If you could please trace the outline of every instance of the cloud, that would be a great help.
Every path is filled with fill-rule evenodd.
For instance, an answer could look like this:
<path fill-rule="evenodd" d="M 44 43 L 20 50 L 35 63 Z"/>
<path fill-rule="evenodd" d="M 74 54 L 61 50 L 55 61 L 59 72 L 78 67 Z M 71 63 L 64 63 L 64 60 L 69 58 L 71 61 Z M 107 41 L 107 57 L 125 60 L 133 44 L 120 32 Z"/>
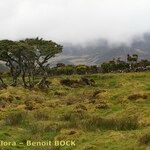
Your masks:
<path fill-rule="evenodd" d="M 34 37 L 38 36 L 43 38 L 50 39 L 60 42 L 70 42 L 74 43 L 83 42 L 100 38 L 105 38 L 113 42 L 118 41 L 124 42 L 130 40 L 134 36 L 146 32 L 150 31 L 150 0 L 20 0 L 1 0 L 0 5 L 0 38 L 19 39 L 29 37 Z"/>

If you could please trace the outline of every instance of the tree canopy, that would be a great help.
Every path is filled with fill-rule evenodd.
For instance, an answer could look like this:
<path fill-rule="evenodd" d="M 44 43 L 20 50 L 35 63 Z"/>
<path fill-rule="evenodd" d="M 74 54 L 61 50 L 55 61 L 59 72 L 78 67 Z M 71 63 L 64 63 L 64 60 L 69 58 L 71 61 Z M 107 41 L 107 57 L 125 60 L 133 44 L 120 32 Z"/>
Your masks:
<path fill-rule="evenodd" d="M 48 62 L 50 58 L 54 57 L 57 54 L 61 52 L 62 52 L 62 46 L 50 40 L 50 41 L 37 38 L 31 38 L 33 39 L 28 39 L 17 41 L 5 40 L 1 40 L 0 43 L 0 60 L 1 60 L 7 63 L 5 64 L 10 68 L 10 72 L 14 82 L 11 84 L 15 86 L 17 83 L 17 79 L 21 74 L 24 85 L 25 86 L 33 86 L 34 83 L 33 83 L 35 71 L 37 68 L 41 68 L 40 69 L 43 74 L 43 76 L 44 80 L 42 80 L 43 82 L 45 81 L 47 76 L 46 69 L 46 68 L 49 64 Z M 28 82 L 26 82 L 26 77 L 28 77 Z M 32 83 L 31 81 L 32 78 Z"/>

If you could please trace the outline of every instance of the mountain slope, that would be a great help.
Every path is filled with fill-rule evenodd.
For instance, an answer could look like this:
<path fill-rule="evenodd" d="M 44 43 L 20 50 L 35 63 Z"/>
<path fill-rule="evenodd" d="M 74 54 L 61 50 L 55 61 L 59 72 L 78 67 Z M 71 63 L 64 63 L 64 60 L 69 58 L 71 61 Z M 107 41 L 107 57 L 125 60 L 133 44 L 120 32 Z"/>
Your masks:
<path fill-rule="evenodd" d="M 102 39 L 87 43 L 83 45 L 75 45 L 68 43 L 63 44 L 64 48 L 63 51 L 64 52 L 60 54 L 55 58 L 53 58 L 50 62 L 53 64 L 60 62 L 68 64 L 83 64 L 92 65 L 96 64 L 97 65 L 105 61 L 111 60 L 111 59 L 115 58 L 120 57 L 123 59 L 125 59 L 126 55 L 129 54 L 134 54 L 134 53 L 138 54 L 141 59 L 149 59 L 150 57 L 150 34 L 148 33 L 146 34 L 144 34 L 142 38 L 139 37 L 134 39 L 130 45 L 126 44 L 116 44 L 112 45 L 108 44 L 107 40 L 104 40 Z"/>

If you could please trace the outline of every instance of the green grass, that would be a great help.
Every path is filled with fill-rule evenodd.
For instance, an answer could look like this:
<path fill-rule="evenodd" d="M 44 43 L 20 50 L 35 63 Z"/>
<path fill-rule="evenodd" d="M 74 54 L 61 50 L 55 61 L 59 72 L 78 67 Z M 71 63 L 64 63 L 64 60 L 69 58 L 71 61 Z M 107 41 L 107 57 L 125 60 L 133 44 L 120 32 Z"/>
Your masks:
<path fill-rule="evenodd" d="M 24 145 L 20 145 L 15 147 L 0 147 L 0 149 L 19 150 L 19 149 L 28 150 L 40 149 L 49 150 L 54 150 L 58 149 L 67 150 L 149 150 L 150 148 L 149 138 L 150 128 L 150 72 L 144 72 L 142 73 L 127 73 L 86 75 L 84 76 L 95 80 L 96 84 L 93 86 L 85 86 L 85 85 L 74 88 L 60 85 L 60 80 L 68 78 L 76 80 L 81 78 L 82 76 L 78 75 L 54 77 L 48 79 L 53 83 L 48 90 L 42 91 L 37 88 L 31 90 L 25 89 L 20 86 L 16 87 L 9 87 L 6 89 L 0 90 L 0 140 L 21 142 L 25 143 L 28 140 L 36 141 L 47 140 L 76 140 L 76 147 L 28 147 Z M 100 91 L 94 98 L 93 95 L 96 91 Z M 102 107 L 106 105 L 108 107 Z"/>

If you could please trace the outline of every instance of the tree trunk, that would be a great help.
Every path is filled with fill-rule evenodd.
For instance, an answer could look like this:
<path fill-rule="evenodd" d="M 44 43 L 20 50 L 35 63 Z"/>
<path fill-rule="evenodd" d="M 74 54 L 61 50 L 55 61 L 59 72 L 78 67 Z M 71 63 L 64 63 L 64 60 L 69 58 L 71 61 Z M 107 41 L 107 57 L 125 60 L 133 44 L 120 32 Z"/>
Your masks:
<path fill-rule="evenodd" d="M 0 75 L 1 87 L 2 88 L 7 88 L 7 85 L 6 85 Z"/>

